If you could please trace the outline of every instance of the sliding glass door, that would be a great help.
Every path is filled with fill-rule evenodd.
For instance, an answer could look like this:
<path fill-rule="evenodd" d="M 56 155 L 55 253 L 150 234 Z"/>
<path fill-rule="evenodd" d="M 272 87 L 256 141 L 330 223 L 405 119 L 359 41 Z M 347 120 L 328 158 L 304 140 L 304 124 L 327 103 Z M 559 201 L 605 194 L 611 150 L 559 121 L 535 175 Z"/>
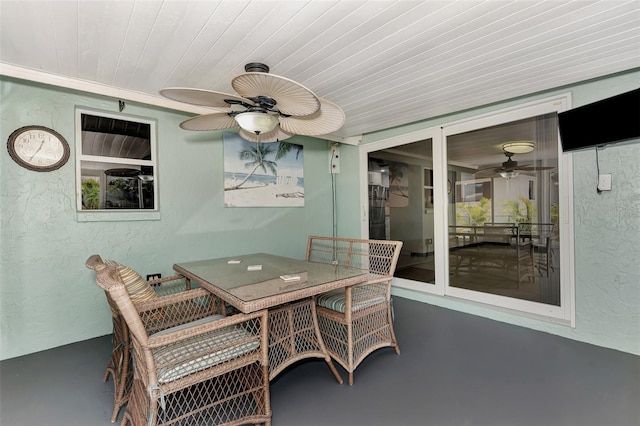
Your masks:
<path fill-rule="evenodd" d="M 566 109 L 569 102 L 568 94 L 557 96 L 393 137 L 361 146 L 360 160 L 363 170 L 362 209 L 368 213 L 366 226 L 361 232 L 371 238 L 403 240 L 404 244 L 394 283 L 396 287 L 484 304 L 571 324 L 575 323 L 574 300 L 572 230 L 572 206 L 571 155 L 560 152 L 557 113 Z"/>

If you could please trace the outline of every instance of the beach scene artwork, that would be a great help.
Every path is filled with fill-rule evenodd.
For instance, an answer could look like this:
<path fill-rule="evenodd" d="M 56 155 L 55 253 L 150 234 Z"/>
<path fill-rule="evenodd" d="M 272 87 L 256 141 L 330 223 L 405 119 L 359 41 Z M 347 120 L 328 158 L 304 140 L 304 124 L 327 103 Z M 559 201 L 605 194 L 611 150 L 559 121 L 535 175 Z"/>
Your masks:
<path fill-rule="evenodd" d="M 387 205 L 389 207 L 407 207 L 409 204 L 409 170 L 408 165 L 409 164 L 389 161 L 389 195 Z"/>
<path fill-rule="evenodd" d="M 224 207 L 304 207 L 303 146 L 284 141 L 267 143 L 258 143 L 246 141 L 236 134 L 229 132 L 223 132 L 224 150 Z"/>

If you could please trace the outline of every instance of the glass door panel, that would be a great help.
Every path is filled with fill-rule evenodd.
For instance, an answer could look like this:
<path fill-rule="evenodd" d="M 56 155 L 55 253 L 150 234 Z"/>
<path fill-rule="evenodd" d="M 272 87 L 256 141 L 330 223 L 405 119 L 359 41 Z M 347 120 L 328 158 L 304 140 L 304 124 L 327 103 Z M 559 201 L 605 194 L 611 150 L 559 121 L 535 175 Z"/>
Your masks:
<path fill-rule="evenodd" d="M 432 141 L 430 139 L 371 152 L 368 155 L 369 230 L 369 239 L 398 240 L 403 241 L 403 247 L 395 273 L 396 277 L 411 280 L 427 285 L 435 283 L 434 240 L 434 215 Z"/>
<path fill-rule="evenodd" d="M 447 136 L 448 177 L 451 189 L 448 208 L 449 286 L 485 293 L 560 306 L 560 274 L 558 212 L 559 199 L 557 174 L 558 166 L 557 114 L 546 114 L 540 116 L 476 130 Z M 517 145 L 504 145 L 515 141 Z"/>

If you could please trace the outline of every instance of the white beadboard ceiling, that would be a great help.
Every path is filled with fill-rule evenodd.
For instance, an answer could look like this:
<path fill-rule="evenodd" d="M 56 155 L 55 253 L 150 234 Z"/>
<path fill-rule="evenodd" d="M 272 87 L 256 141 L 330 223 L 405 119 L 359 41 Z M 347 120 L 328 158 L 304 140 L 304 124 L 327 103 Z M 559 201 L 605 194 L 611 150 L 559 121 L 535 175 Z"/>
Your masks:
<path fill-rule="evenodd" d="M 158 93 L 161 88 L 171 86 L 202 88 L 232 93 L 231 78 L 243 72 L 246 62 L 267 63 L 273 73 L 296 81 L 343 107 L 347 117 L 344 127 L 330 136 L 335 140 L 356 141 L 360 135 L 614 73 L 640 67 L 640 1 L 616 1 L 475 1 L 384 1 L 256 1 L 236 0 L 214 1 L 89 1 L 85 0 L 23 1 L 1 0 L 0 5 L 0 72 L 5 75 L 96 92 L 122 99 L 153 104 L 194 113 L 209 112 L 205 109 L 163 99 Z"/>

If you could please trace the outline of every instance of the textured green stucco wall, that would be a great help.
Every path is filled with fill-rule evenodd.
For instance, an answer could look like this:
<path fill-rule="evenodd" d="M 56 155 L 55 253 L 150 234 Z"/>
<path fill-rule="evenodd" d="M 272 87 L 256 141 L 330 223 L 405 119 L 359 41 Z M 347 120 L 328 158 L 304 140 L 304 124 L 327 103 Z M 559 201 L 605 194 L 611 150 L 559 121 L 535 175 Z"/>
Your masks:
<path fill-rule="evenodd" d="M 172 273 L 172 265 L 176 262 L 254 252 L 268 252 L 304 259 L 308 234 L 332 235 L 331 186 L 328 162 L 328 141 L 294 136 L 290 141 L 304 145 L 305 206 L 300 208 L 223 208 L 223 155 L 222 132 L 186 132 L 177 126 L 189 115 L 128 102 L 124 113 L 157 120 L 160 220 L 142 221 L 80 222 L 77 217 L 75 199 L 75 149 L 74 111 L 77 105 L 112 112 L 118 112 L 118 100 L 9 78 L 1 78 L 0 83 L 0 135 L 4 142 L 16 128 L 34 124 L 50 127 L 62 134 L 71 146 L 71 159 L 60 169 L 46 174 L 30 171 L 16 165 L 4 147 L 0 155 L 1 184 L 0 261 L 0 360 L 111 333 L 110 315 L 103 292 L 96 286 L 93 272 L 85 268 L 84 261 L 93 253 L 126 263 L 143 274 L 160 272 L 165 276 Z"/>

